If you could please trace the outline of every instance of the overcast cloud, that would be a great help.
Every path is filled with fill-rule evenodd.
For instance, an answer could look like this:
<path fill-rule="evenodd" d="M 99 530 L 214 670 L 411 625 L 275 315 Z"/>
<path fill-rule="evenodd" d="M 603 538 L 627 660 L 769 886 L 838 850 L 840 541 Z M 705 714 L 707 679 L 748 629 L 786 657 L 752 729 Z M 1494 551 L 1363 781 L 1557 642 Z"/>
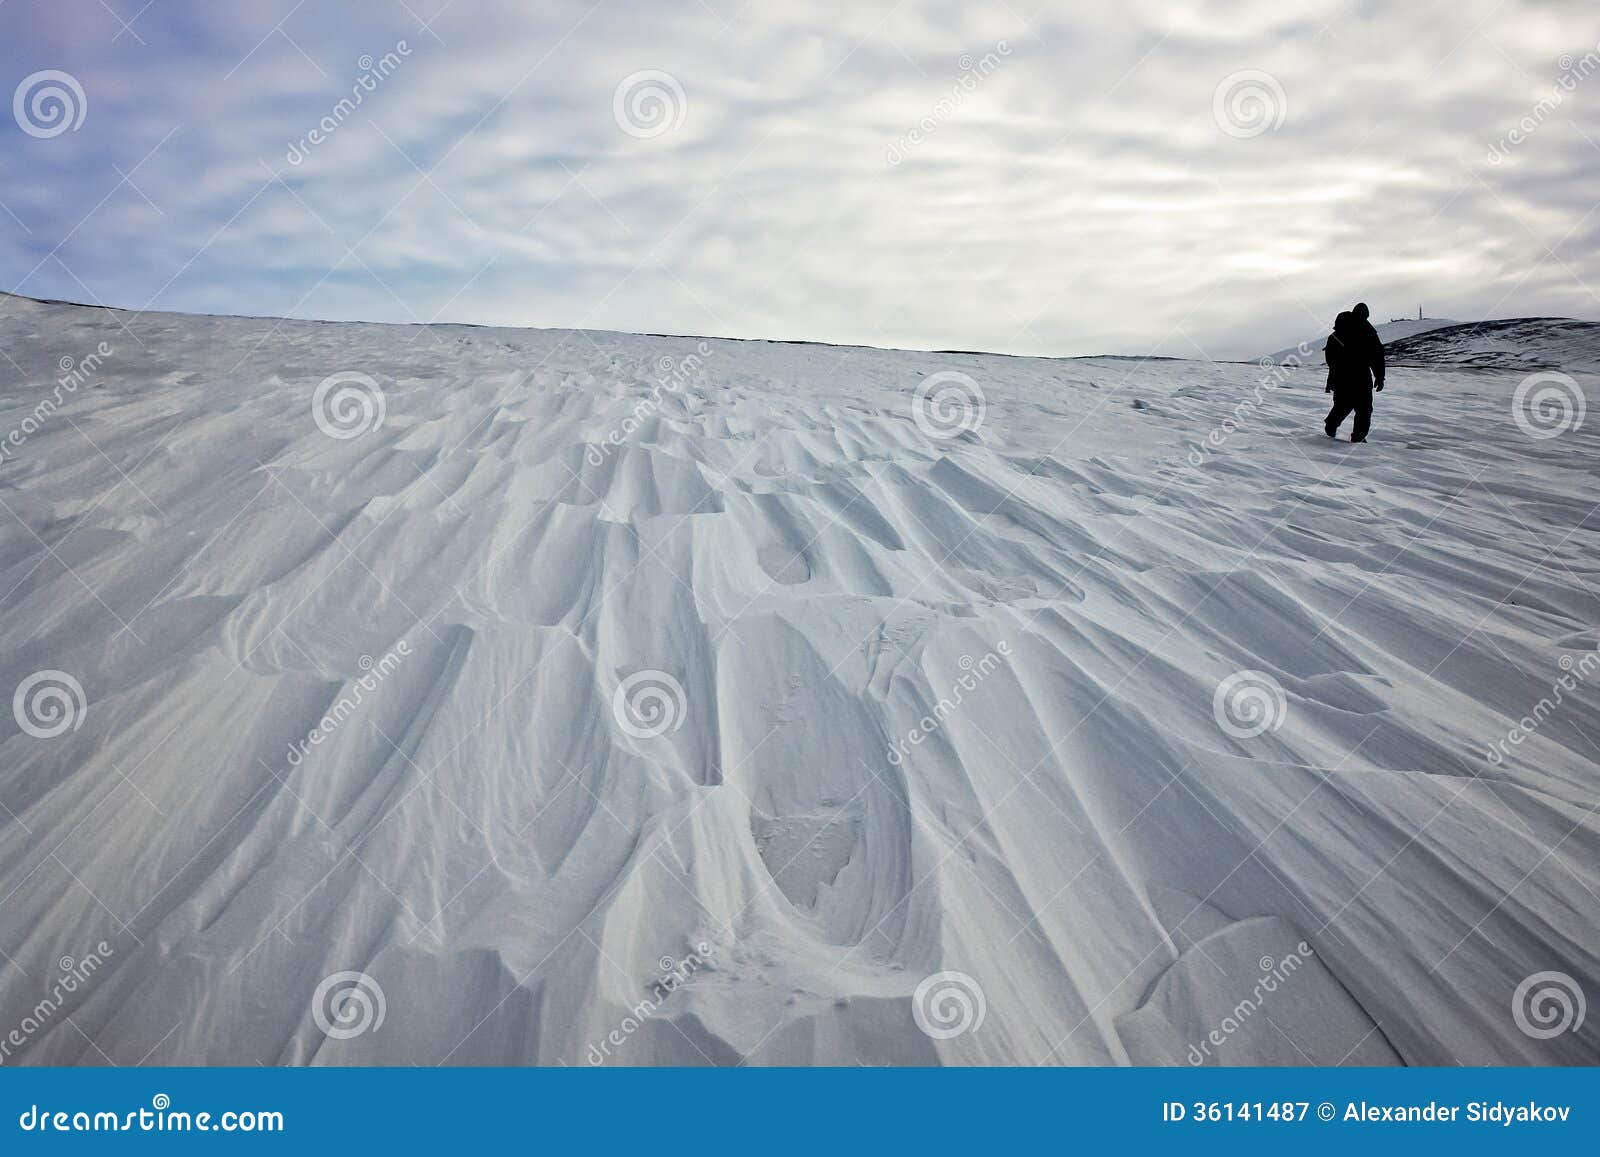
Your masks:
<path fill-rule="evenodd" d="M 1129 353 L 1247 358 L 1315 333 L 1359 296 L 1383 319 L 1424 306 L 1435 316 L 1600 315 L 1600 12 L 1591 0 L 1310 3 L 1127 0 L 1114 4 L 689 0 L 685 3 L 263 0 L 247 5 L 155 0 L 0 0 L 0 82 L 20 99 L 0 127 L 0 289 L 143 309 L 615 329 L 1050 354 Z M 67 127 L 17 88 L 46 69 L 67 74 L 83 91 Z M 617 104 L 619 82 L 644 71 L 642 100 Z"/>

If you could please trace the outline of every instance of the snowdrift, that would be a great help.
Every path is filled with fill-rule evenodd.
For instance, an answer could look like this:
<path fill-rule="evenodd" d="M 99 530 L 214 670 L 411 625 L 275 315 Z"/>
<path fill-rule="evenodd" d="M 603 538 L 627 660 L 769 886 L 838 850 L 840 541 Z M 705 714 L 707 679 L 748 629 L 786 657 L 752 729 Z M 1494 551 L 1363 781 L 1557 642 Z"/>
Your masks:
<path fill-rule="evenodd" d="M 1548 1025 L 1561 983 L 1600 994 L 1600 614 L 1595 421 L 1556 430 L 1514 409 L 1520 373 L 1397 368 L 1365 447 L 1323 438 L 1321 373 L 1175 361 L 1043 360 L 613 334 L 139 315 L 0 298 L 0 689 L 16 698 L 0 719 L 0 1025 L 7 1064 L 659 1064 L 1596 1063 L 1600 1017 Z"/>

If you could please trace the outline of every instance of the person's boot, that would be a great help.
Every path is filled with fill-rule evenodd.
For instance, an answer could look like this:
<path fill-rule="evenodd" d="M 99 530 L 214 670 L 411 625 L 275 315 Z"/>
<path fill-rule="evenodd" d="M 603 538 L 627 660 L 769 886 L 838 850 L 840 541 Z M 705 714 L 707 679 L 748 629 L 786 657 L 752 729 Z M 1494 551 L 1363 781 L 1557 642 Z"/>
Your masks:
<path fill-rule="evenodd" d="M 1352 426 L 1351 443 L 1365 443 L 1370 429 L 1371 417 L 1371 409 L 1361 409 L 1356 412 L 1356 418 Z"/>

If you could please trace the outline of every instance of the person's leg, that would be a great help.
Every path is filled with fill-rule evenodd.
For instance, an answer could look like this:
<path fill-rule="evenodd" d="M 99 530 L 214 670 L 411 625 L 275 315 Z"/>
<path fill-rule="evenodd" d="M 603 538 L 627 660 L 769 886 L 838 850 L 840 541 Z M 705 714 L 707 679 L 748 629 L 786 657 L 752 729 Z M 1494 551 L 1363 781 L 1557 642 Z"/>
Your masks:
<path fill-rule="evenodd" d="M 1333 437 L 1344 420 L 1350 413 L 1353 407 L 1344 396 L 1335 393 L 1333 404 L 1325 420 L 1325 432 L 1329 437 Z"/>
<path fill-rule="evenodd" d="M 1352 442 L 1365 442 L 1370 426 L 1373 404 L 1370 390 L 1366 395 L 1354 400 L 1353 408 L 1355 415 L 1351 438 Z"/>

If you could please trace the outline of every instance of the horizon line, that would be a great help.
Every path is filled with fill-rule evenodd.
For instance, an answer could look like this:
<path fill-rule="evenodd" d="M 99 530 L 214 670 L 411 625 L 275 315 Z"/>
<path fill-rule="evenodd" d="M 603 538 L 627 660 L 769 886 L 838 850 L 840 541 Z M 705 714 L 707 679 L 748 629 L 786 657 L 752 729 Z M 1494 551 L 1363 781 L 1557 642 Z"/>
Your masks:
<path fill-rule="evenodd" d="M 140 317 L 147 314 L 329 325 L 362 325 L 419 328 L 468 328 L 539 332 L 598 333 L 691 340 L 820 346 L 839 349 L 856 349 L 949 356 L 998 357 L 1048 361 L 1105 360 L 1148 361 L 1190 361 L 1204 364 L 1255 365 L 1272 358 L 1272 353 L 1252 358 L 1187 358 L 1170 355 L 1109 353 L 1068 355 L 1019 354 L 996 351 L 883 346 L 805 338 L 737 337 L 709 334 L 691 334 L 561 326 L 507 326 L 476 322 L 411 322 L 292 317 L 272 314 L 244 314 L 163 309 L 140 309 L 57 298 L 42 298 L 0 289 L 0 296 L 41 304 L 124 313 Z M 1530 315 L 1526 317 L 1486 318 L 1465 323 L 1444 318 L 1421 318 L 1451 322 L 1443 328 L 1466 327 L 1512 321 L 1567 321 L 1584 322 L 1588 319 L 1550 315 Z M 1383 325 L 1413 320 L 1398 317 Z"/>

